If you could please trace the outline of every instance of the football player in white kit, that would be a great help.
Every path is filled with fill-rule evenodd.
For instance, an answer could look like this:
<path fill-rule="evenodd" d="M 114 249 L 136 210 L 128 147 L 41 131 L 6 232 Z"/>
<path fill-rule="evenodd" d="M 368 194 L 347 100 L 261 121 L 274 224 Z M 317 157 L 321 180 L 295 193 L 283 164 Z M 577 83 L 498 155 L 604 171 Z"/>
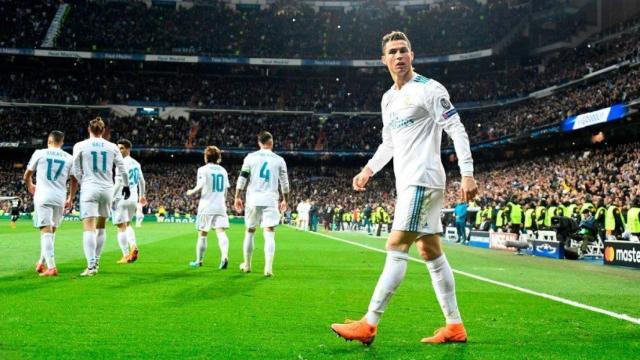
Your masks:
<path fill-rule="evenodd" d="M 36 150 L 31 157 L 24 175 L 24 180 L 28 190 L 34 197 L 34 207 L 35 213 L 34 226 L 40 228 L 41 244 L 41 255 L 36 265 L 36 270 L 42 277 L 59 276 L 54 257 L 54 247 L 55 233 L 62 220 L 67 192 L 67 182 L 72 165 L 72 156 L 61 149 L 65 135 L 59 131 L 52 131 L 48 137 L 46 149 Z M 36 175 L 36 183 L 34 186 L 32 178 L 35 171 Z M 46 262 L 46 272 L 44 268 Z"/>
<path fill-rule="evenodd" d="M 273 261 L 275 250 L 275 228 L 280 222 L 280 213 L 286 211 L 289 191 L 289 184 L 286 164 L 283 158 L 272 152 L 273 146 L 273 137 L 269 132 L 263 131 L 258 134 L 258 143 L 260 150 L 249 154 L 245 157 L 237 183 L 234 204 L 236 211 L 241 212 L 245 207 L 242 198 L 243 191 L 247 188 L 246 201 L 245 222 L 246 230 L 243 245 L 244 262 L 240 266 L 241 271 L 247 273 L 251 271 L 251 264 L 256 226 L 263 227 L 265 262 L 264 275 L 268 277 L 273 276 Z M 282 193 L 282 199 L 279 203 L 279 187 Z"/>
<path fill-rule="evenodd" d="M 207 247 L 207 236 L 211 229 L 215 229 L 221 254 L 221 260 L 219 265 L 219 269 L 226 269 L 228 265 L 228 257 L 229 241 L 225 231 L 229 226 L 229 222 L 226 204 L 227 191 L 230 186 L 227 172 L 223 167 L 218 164 L 221 162 L 221 150 L 215 146 L 209 146 L 205 149 L 204 156 L 205 165 L 199 168 L 197 172 L 197 182 L 195 187 L 187 191 L 187 195 L 190 196 L 200 191 L 201 192 L 197 215 L 196 228 L 199 231 L 196 250 L 196 260 L 188 264 L 192 267 L 201 267 Z"/>
<path fill-rule="evenodd" d="M 455 108 L 450 102 L 447 90 L 438 82 L 414 73 L 412 63 L 414 57 L 409 40 L 404 33 L 395 31 L 382 38 L 382 61 L 386 66 L 395 84 L 384 95 L 381 102 L 383 126 L 381 144 L 372 158 L 360 173 L 353 178 L 353 186 L 356 191 L 364 191 L 369 179 L 382 169 L 392 158 L 396 180 L 397 197 L 392 230 L 386 242 L 387 256 L 383 271 L 372 296 L 368 311 L 361 320 L 331 325 L 332 330 L 347 340 L 357 340 L 369 346 L 376 336 L 379 321 L 389 301 L 405 275 L 410 247 L 415 243 L 421 256 L 425 260 L 437 298 L 446 320 L 446 326 L 436 331 L 433 336 L 421 339 L 423 343 L 467 342 L 467 336 L 457 305 L 453 273 L 441 248 L 440 237 L 442 230 L 440 214 L 443 203 L 445 184 L 445 173 L 441 160 L 441 139 L 443 130 L 452 138 L 462 176 L 460 193 L 464 202 L 473 199 L 477 192 L 477 186 L 473 176 L 473 164 L 468 137 Z"/>
<path fill-rule="evenodd" d="M 90 121 L 88 129 L 89 138 L 74 145 L 73 152 L 73 160 L 72 177 L 69 198 L 73 200 L 79 182 L 80 188 L 80 214 L 83 224 L 83 243 L 84 251 L 87 262 L 87 267 L 81 276 L 94 276 L 98 271 L 101 252 L 105 241 L 105 223 L 110 214 L 114 186 L 113 177 L 113 165 L 117 167 L 123 185 L 122 192 L 124 200 L 129 199 L 130 193 L 128 175 L 122 155 L 116 145 L 102 138 L 105 128 L 102 118 L 98 117 Z"/>
<path fill-rule="evenodd" d="M 298 228 L 301 230 L 309 230 L 309 213 L 311 206 L 309 201 L 308 199 L 306 200 L 302 200 L 298 205 L 296 211 L 297 209 L 298 215 Z"/>
<path fill-rule="evenodd" d="M 121 264 L 132 263 L 138 259 L 139 254 L 139 250 L 137 245 L 135 232 L 131 225 L 131 221 L 137 210 L 137 204 L 146 204 L 145 191 L 146 185 L 140 163 L 130 156 L 132 144 L 128 139 L 122 139 L 117 142 L 119 150 L 122 155 L 127 171 L 131 196 L 125 200 L 122 195 L 122 186 L 121 178 L 118 168 L 116 171 L 114 191 L 113 198 L 114 198 L 112 220 L 113 224 L 117 226 L 117 237 L 123 256 L 117 263 Z"/>
<path fill-rule="evenodd" d="M 144 219 L 144 206 L 147 204 L 143 205 L 142 203 L 138 202 L 136 208 L 136 228 L 140 228 Z"/>

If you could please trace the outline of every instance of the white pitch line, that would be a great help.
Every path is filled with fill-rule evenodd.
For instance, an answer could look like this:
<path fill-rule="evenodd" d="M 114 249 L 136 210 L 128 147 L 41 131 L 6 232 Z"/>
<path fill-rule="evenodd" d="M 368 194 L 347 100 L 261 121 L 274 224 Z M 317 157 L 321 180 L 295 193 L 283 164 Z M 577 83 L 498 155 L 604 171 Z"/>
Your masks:
<path fill-rule="evenodd" d="M 539 292 L 503 282 L 494 280 L 459 270 L 452 269 L 454 273 L 481 281 L 515 290 L 532 295 L 544 298 L 571 306 L 598 313 L 629 322 L 640 325 L 640 318 L 635 318 L 626 314 L 622 314 L 596 307 L 588 305 L 546 293 Z M 321 233 L 315 232 L 310 232 L 310 233 L 330 239 L 356 246 L 381 253 L 386 253 L 386 251 L 381 249 L 362 244 Z M 415 262 L 426 264 L 424 260 L 413 257 L 409 257 L 409 259 Z"/>

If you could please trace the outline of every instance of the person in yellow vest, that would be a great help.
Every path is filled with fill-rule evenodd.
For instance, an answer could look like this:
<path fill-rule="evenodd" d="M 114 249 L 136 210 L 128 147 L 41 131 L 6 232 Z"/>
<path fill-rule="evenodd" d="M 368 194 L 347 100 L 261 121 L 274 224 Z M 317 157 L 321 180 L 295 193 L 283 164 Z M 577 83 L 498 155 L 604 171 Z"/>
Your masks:
<path fill-rule="evenodd" d="M 384 223 L 385 217 L 384 219 L 385 210 L 380 203 L 376 209 L 378 224 L 376 235 L 377 236 L 381 236 L 382 227 Z"/>
<path fill-rule="evenodd" d="M 345 211 L 343 214 L 342 219 L 344 226 L 345 227 L 350 230 L 351 216 L 351 212 L 347 210 L 345 210 Z"/>
<path fill-rule="evenodd" d="M 541 199 L 535 211 L 536 224 L 536 228 L 539 230 L 543 228 L 544 226 L 544 221 L 546 217 L 547 205 L 547 204 L 546 200 L 542 199 Z"/>
<path fill-rule="evenodd" d="M 495 220 L 496 229 L 502 229 L 504 232 L 504 228 L 507 224 L 507 210 L 505 202 L 501 202 L 497 208 L 498 209 L 496 215 L 496 222 Z"/>
<path fill-rule="evenodd" d="M 585 210 L 589 210 L 592 214 L 595 214 L 596 213 L 596 209 L 593 203 L 592 202 L 592 198 L 590 194 L 586 194 L 585 197 L 584 203 L 582 205 L 580 209 L 580 214 L 583 214 Z"/>
<path fill-rule="evenodd" d="M 547 230 L 551 228 L 551 219 L 556 216 L 561 212 L 558 208 L 558 205 L 555 199 L 553 200 L 552 200 L 546 212 L 544 222 L 544 226 Z"/>
<path fill-rule="evenodd" d="M 531 230 L 532 231 L 536 231 L 537 229 L 536 215 L 534 214 L 536 213 L 535 204 L 532 202 L 528 202 L 525 204 L 524 219 L 524 230 L 527 231 Z"/>
<path fill-rule="evenodd" d="M 163 205 L 159 206 L 157 214 L 157 217 L 160 222 L 164 221 L 164 219 L 166 215 L 166 209 Z"/>
<path fill-rule="evenodd" d="M 565 201 L 563 209 L 563 214 L 562 216 L 575 219 L 579 218 L 577 212 L 576 214 L 577 206 L 574 201 Z"/>
<path fill-rule="evenodd" d="M 606 235 L 605 232 L 605 225 L 606 209 L 604 201 L 602 198 L 598 198 L 594 217 L 596 222 L 598 225 L 598 234 L 600 238 L 604 240 Z"/>
<path fill-rule="evenodd" d="M 508 216 L 509 224 L 509 232 L 512 233 L 519 234 L 522 226 L 523 216 L 523 211 L 521 205 L 518 204 L 518 198 L 513 198 L 507 205 Z"/>
<path fill-rule="evenodd" d="M 627 213 L 627 220 L 626 222 L 627 226 L 627 230 L 632 236 L 640 237 L 640 197 L 635 197 L 629 210 Z"/>
<path fill-rule="evenodd" d="M 390 233 L 391 233 L 391 226 L 392 222 L 390 214 L 388 211 L 384 210 L 383 215 L 383 222 L 387 227 L 387 232 Z"/>
<path fill-rule="evenodd" d="M 611 240 L 619 239 L 624 231 L 625 227 L 624 219 L 622 216 L 620 202 L 621 201 L 615 200 L 608 204 L 610 205 L 607 208 L 605 216 L 605 230 L 607 239 L 613 239 Z"/>

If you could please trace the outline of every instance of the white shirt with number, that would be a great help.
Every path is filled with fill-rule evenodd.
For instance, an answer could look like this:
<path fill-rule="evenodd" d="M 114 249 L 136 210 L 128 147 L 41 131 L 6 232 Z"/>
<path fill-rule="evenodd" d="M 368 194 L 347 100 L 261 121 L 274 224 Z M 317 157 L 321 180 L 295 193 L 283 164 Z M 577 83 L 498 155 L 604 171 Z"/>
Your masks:
<path fill-rule="evenodd" d="M 34 203 L 41 205 L 46 205 L 63 206 L 67 193 L 67 180 L 71 170 L 73 157 L 62 149 L 52 148 L 47 149 L 41 149 L 34 152 L 27 166 L 27 169 L 36 173 L 36 189 L 34 197 Z"/>
<path fill-rule="evenodd" d="M 227 215 L 226 198 L 227 190 L 230 186 L 227 172 L 222 166 L 215 164 L 208 164 L 199 168 L 197 172 L 197 183 L 196 188 L 201 188 L 201 194 L 198 209 L 198 215 Z"/>
<path fill-rule="evenodd" d="M 140 163 L 130 156 L 128 156 L 123 158 L 127 171 L 130 190 L 131 194 L 128 201 L 138 203 L 141 189 L 138 188 L 144 182 L 144 178 Z M 116 202 L 123 198 L 122 191 L 121 191 L 123 186 L 122 179 L 119 168 L 116 168 L 116 173 L 115 178 L 116 184 L 114 192 L 114 198 Z"/>
<path fill-rule="evenodd" d="M 241 172 L 249 172 L 249 183 L 247 187 L 246 204 L 247 207 L 263 206 L 268 207 L 277 207 L 280 198 L 279 191 L 280 187 L 284 193 L 288 193 L 289 186 L 286 163 L 283 158 L 269 150 L 260 150 L 249 154 L 245 157 Z"/>
<path fill-rule="evenodd" d="M 376 174 L 393 158 L 394 170 L 398 194 L 410 186 L 421 186 L 432 188 L 444 189 L 446 180 L 444 168 L 441 159 L 441 142 L 443 129 L 452 138 L 461 173 L 465 176 L 473 176 L 473 164 L 468 137 L 455 107 L 451 104 L 447 90 L 439 82 L 414 73 L 414 77 L 399 90 L 394 86 L 384 94 L 381 104 L 383 125 L 382 134 L 382 143 L 367 165 Z"/>
<path fill-rule="evenodd" d="M 123 183 L 128 183 L 128 175 L 123 158 L 117 146 L 110 142 L 101 138 L 91 138 L 75 144 L 73 151 L 73 168 L 72 172 L 80 183 L 82 192 L 89 190 L 102 190 L 113 189 L 114 184 L 113 179 L 113 165 L 117 167 Z"/>

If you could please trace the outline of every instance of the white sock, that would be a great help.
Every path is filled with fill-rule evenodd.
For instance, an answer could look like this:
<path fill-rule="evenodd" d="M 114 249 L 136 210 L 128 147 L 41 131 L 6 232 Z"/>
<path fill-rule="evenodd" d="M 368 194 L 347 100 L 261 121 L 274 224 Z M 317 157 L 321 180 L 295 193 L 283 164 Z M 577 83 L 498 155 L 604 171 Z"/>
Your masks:
<path fill-rule="evenodd" d="M 462 323 L 461 317 L 457 305 L 455 290 L 455 282 L 451 268 L 444 254 L 433 260 L 427 262 L 427 267 L 430 273 L 434 290 L 445 317 L 447 324 L 453 324 Z"/>
<path fill-rule="evenodd" d="M 144 215 L 140 215 L 142 216 L 136 216 L 136 227 L 141 227 L 141 225 L 144 219 Z"/>
<path fill-rule="evenodd" d="M 367 314 L 365 316 L 368 323 L 372 325 L 377 325 L 391 297 L 405 276 L 408 258 L 408 254 L 400 251 L 388 251 L 384 267 L 373 294 L 369 305 Z"/>
<path fill-rule="evenodd" d="M 96 232 L 96 252 L 95 250 L 96 256 L 96 261 L 99 262 L 99 261 L 104 244 L 106 240 L 106 233 L 105 229 L 97 229 Z"/>
<path fill-rule="evenodd" d="M 131 226 L 128 226 L 125 232 L 126 234 L 129 247 L 132 248 L 137 247 L 135 231 L 134 230 Z"/>
<path fill-rule="evenodd" d="M 38 261 L 39 264 L 44 264 L 45 262 L 45 248 L 44 235 L 47 233 L 41 233 L 41 244 L 40 242 L 41 248 L 41 252 Z"/>
<path fill-rule="evenodd" d="M 127 256 L 129 253 L 129 247 L 127 239 L 127 233 L 124 231 L 118 231 L 117 236 L 118 243 L 121 249 L 123 256 Z"/>
<path fill-rule="evenodd" d="M 41 233 L 41 244 L 45 259 L 46 260 L 47 268 L 51 269 L 56 267 L 54 259 L 54 254 L 53 233 Z"/>
<path fill-rule="evenodd" d="M 254 240 L 255 232 L 253 233 L 246 231 L 244 240 L 243 245 L 243 249 L 244 263 L 248 266 L 252 265 L 251 264 L 253 248 L 254 248 Z"/>
<path fill-rule="evenodd" d="M 225 232 L 216 232 L 216 233 L 221 254 L 221 259 L 228 259 L 229 241 L 227 236 Z"/>
<path fill-rule="evenodd" d="M 263 231 L 264 241 L 265 265 L 265 272 L 272 272 L 273 260 L 275 252 L 275 232 Z"/>
<path fill-rule="evenodd" d="M 197 255 L 197 262 L 202 262 L 207 248 L 207 237 L 205 236 L 199 236 L 197 242 L 197 249 L 196 247 Z"/>
<path fill-rule="evenodd" d="M 89 268 L 95 267 L 96 255 L 96 231 L 83 231 L 83 246 L 85 255 L 87 262 Z"/>

